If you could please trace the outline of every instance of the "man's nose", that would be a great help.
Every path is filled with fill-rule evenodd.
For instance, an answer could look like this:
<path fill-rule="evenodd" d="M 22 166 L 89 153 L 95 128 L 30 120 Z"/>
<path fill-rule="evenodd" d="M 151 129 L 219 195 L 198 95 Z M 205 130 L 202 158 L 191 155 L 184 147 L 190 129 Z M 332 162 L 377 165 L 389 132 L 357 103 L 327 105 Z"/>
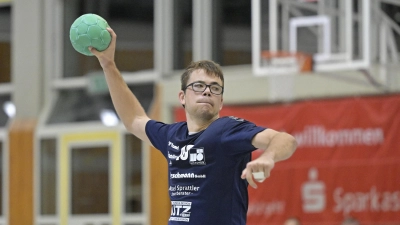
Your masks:
<path fill-rule="evenodd" d="M 203 91 L 203 95 L 206 95 L 211 96 L 211 91 L 210 86 L 207 86 L 205 90 Z"/>

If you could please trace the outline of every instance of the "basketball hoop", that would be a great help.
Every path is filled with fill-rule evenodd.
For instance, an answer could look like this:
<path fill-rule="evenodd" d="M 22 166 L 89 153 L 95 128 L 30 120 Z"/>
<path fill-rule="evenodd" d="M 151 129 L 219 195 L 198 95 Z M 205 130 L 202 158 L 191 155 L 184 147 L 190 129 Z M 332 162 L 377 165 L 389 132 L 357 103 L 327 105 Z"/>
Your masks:
<path fill-rule="evenodd" d="M 308 54 L 300 52 L 275 51 L 261 51 L 262 65 L 268 68 L 279 69 L 280 71 L 295 72 L 309 72 L 313 70 L 313 65 L 312 56 Z"/>

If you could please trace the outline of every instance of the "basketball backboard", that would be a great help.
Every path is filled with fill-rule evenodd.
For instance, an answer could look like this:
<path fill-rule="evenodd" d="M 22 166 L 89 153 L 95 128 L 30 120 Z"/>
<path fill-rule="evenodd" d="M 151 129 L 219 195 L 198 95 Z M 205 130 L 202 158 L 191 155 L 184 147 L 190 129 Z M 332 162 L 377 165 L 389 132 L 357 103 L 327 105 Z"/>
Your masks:
<path fill-rule="evenodd" d="M 252 42 L 253 74 L 258 75 L 272 75 L 306 71 L 325 72 L 344 70 L 351 70 L 368 69 L 375 61 L 382 63 L 399 62 L 399 48 L 396 44 L 395 38 L 400 34 L 400 26 L 382 10 L 382 5 L 386 4 L 400 6 L 400 1 L 390 0 L 273 0 L 266 1 L 257 0 L 252 0 Z M 299 54 L 311 56 L 313 67 L 309 70 L 304 70 L 304 61 L 300 61 Z"/>

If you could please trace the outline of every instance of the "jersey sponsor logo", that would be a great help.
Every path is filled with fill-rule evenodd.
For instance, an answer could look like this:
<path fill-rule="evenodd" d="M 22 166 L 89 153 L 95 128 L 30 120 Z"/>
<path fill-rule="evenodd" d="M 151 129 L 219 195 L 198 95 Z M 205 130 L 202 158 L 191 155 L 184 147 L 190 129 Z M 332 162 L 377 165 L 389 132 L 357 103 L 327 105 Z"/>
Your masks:
<path fill-rule="evenodd" d="M 169 191 L 197 191 L 195 192 L 199 191 L 200 187 L 193 185 L 177 185 L 175 186 L 171 186 L 169 187 Z"/>
<path fill-rule="evenodd" d="M 188 145 L 181 148 L 181 152 L 179 156 L 176 159 L 176 161 L 183 160 L 181 161 L 185 161 L 189 160 L 189 163 L 192 165 L 206 165 L 205 157 L 204 148 L 193 148 L 194 145 Z"/>
<path fill-rule="evenodd" d="M 168 151 L 168 158 L 174 160 L 176 160 L 178 156 L 176 155 L 170 154 Z"/>
<path fill-rule="evenodd" d="M 179 150 L 179 147 L 175 145 L 171 142 L 169 140 L 168 146 L 176 150 Z"/>
<path fill-rule="evenodd" d="M 169 187 L 170 195 L 171 197 L 176 196 L 188 196 L 194 193 L 199 191 L 200 187 L 199 186 L 189 185 L 174 185 L 176 186 L 171 186 Z"/>
<path fill-rule="evenodd" d="M 205 160 L 204 149 L 202 148 L 191 148 L 190 151 L 190 158 L 189 163 L 192 165 L 204 165 L 206 164 Z"/>
<path fill-rule="evenodd" d="M 172 173 L 170 174 L 170 178 L 172 179 L 189 178 L 206 178 L 206 175 L 205 174 L 201 174 L 187 173 L 180 173 L 178 172 L 174 174 Z"/>
<path fill-rule="evenodd" d="M 195 145 L 188 145 L 181 148 L 181 154 L 175 159 L 178 160 L 187 160 L 188 158 L 188 154 L 189 150 Z"/>
<path fill-rule="evenodd" d="M 168 153 L 169 165 L 172 165 L 172 160 L 178 160 L 176 159 L 180 156 L 174 154 L 178 153 L 172 150 L 168 150 Z M 179 147 L 173 143 L 169 141 L 168 144 L 168 146 L 175 150 L 177 150 L 179 153 Z"/>
<path fill-rule="evenodd" d="M 171 215 L 169 220 L 172 221 L 176 221 L 189 222 L 191 211 L 190 213 L 192 202 L 184 201 L 171 201 Z"/>

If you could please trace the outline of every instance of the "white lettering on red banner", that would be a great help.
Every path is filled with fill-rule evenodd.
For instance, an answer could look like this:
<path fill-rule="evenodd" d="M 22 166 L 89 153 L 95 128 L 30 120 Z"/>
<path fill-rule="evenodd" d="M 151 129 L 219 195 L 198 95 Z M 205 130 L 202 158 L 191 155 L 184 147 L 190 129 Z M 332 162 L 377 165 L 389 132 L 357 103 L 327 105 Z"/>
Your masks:
<path fill-rule="evenodd" d="M 380 128 L 353 128 L 333 130 L 326 130 L 324 126 L 318 125 L 311 126 L 306 126 L 303 131 L 299 132 L 293 134 L 297 141 L 299 147 L 324 147 L 343 146 L 364 145 L 368 146 L 381 144 L 384 140 L 384 131 Z"/>

